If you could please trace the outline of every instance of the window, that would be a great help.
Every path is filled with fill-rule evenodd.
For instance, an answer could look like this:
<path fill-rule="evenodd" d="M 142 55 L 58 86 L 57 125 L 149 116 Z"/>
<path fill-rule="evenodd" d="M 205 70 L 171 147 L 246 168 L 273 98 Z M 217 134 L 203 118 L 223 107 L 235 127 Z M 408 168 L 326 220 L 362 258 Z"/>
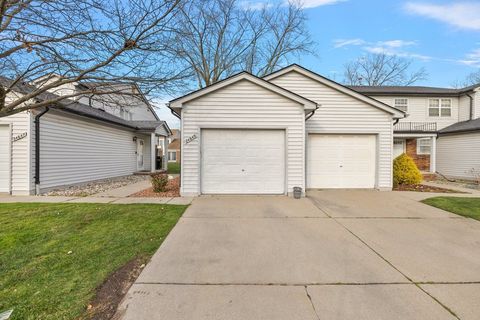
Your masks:
<path fill-rule="evenodd" d="M 398 98 L 394 99 L 394 107 L 405 112 L 407 112 L 408 108 L 408 99 L 404 98 Z"/>
<path fill-rule="evenodd" d="M 430 99 L 429 102 L 429 116 L 432 117 L 451 117 L 451 99 Z"/>
<path fill-rule="evenodd" d="M 176 152 L 168 152 L 168 160 L 171 161 L 176 161 Z"/>
<path fill-rule="evenodd" d="M 422 139 L 417 139 L 417 154 L 420 155 L 430 155 L 431 153 L 431 138 L 420 138 Z"/>

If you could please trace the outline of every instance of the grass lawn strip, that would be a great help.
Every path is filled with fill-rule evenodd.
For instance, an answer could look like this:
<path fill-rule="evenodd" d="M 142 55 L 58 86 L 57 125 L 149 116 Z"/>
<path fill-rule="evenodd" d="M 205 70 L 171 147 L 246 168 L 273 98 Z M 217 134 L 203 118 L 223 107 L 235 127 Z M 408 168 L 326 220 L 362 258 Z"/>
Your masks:
<path fill-rule="evenodd" d="M 478 220 L 480 220 L 480 198 L 454 197 L 432 197 L 434 198 L 429 198 L 422 201 L 424 203 L 456 214 Z"/>
<path fill-rule="evenodd" d="M 171 174 L 180 174 L 180 163 L 172 162 L 170 163 L 168 163 L 168 173 Z"/>
<path fill-rule="evenodd" d="M 185 210 L 186 206 L 146 204 L 123 205 L 119 204 L 79 204 L 14 203 L 0 205 L 0 311 L 15 308 L 11 319 L 74 319 L 83 318 L 88 315 L 87 307 L 94 296 L 97 288 L 115 271 L 134 259 L 146 262 L 158 248 Z"/>

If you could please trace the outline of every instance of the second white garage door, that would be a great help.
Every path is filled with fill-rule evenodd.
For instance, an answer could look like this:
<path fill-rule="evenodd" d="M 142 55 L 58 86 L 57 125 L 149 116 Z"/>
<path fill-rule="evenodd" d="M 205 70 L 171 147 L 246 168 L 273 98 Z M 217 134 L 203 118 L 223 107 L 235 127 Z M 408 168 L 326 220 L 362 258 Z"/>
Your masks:
<path fill-rule="evenodd" d="M 225 130 L 203 129 L 202 134 L 202 144 L 201 190 L 202 194 L 283 194 L 285 190 L 285 130 Z"/>
<path fill-rule="evenodd" d="M 376 135 L 330 135 L 310 134 L 308 143 L 307 168 L 307 188 L 375 188 L 376 164 Z"/>

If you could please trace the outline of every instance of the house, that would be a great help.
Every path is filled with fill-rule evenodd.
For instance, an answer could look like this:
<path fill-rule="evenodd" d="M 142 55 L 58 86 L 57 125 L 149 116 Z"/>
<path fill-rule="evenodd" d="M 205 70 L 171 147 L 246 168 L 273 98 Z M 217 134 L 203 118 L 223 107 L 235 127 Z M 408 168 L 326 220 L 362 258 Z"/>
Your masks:
<path fill-rule="evenodd" d="M 128 175 L 138 171 L 155 171 L 156 153 L 159 138 L 169 136 L 171 132 L 167 124 L 159 119 L 137 86 L 121 84 L 131 93 L 128 98 L 136 101 L 121 100 L 120 95 L 117 100 L 113 94 L 108 97 L 82 96 L 75 100 L 63 101 L 62 105 L 19 113 L 6 117 L 0 118 L 0 192 L 18 195 L 41 193 L 57 187 L 106 178 Z M 67 94 L 72 90 L 81 90 L 95 83 L 74 83 L 53 93 L 46 93 L 38 98 L 45 99 L 56 94 Z M 18 84 L 13 87 L 13 95 L 23 95 L 35 89 L 34 85 Z M 2 86 L 9 87 L 11 82 L 6 78 L 1 79 Z M 162 167 L 166 168 L 166 160 Z"/>
<path fill-rule="evenodd" d="M 406 116 L 404 111 L 323 77 L 298 65 L 292 65 L 262 78 L 243 72 L 210 86 L 171 101 L 169 107 L 181 120 L 182 139 L 181 144 L 181 195 L 195 196 L 201 194 L 292 194 L 294 187 L 307 188 L 368 188 L 382 190 L 392 190 L 393 128 L 395 123 Z"/>
<path fill-rule="evenodd" d="M 478 179 L 480 171 L 480 109 L 480 84 L 458 89 L 410 86 L 400 87 L 391 86 L 381 87 L 362 87 L 356 86 L 350 88 L 406 112 L 409 116 L 394 125 L 394 157 L 404 153 L 412 157 L 419 168 L 422 172 L 439 173 L 450 178 L 473 179 Z"/>
<path fill-rule="evenodd" d="M 180 163 L 181 155 L 180 144 L 180 140 L 181 139 L 177 138 L 173 140 L 172 140 L 168 146 L 168 162 L 171 162 Z"/>

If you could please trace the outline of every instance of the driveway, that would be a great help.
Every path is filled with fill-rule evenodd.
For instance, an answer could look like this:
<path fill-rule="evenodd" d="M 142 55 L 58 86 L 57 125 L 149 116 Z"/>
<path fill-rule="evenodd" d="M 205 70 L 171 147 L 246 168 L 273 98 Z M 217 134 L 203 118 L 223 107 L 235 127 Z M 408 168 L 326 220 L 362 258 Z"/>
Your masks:
<path fill-rule="evenodd" d="M 353 191 L 312 191 L 306 199 L 296 200 L 285 197 L 201 197 L 195 200 L 129 291 L 118 311 L 117 319 L 166 319 L 170 320 L 263 319 L 288 320 L 349 319 L 477 319 L 480 312 L 480 223 L 427 206 L 397 192 Z"/>

